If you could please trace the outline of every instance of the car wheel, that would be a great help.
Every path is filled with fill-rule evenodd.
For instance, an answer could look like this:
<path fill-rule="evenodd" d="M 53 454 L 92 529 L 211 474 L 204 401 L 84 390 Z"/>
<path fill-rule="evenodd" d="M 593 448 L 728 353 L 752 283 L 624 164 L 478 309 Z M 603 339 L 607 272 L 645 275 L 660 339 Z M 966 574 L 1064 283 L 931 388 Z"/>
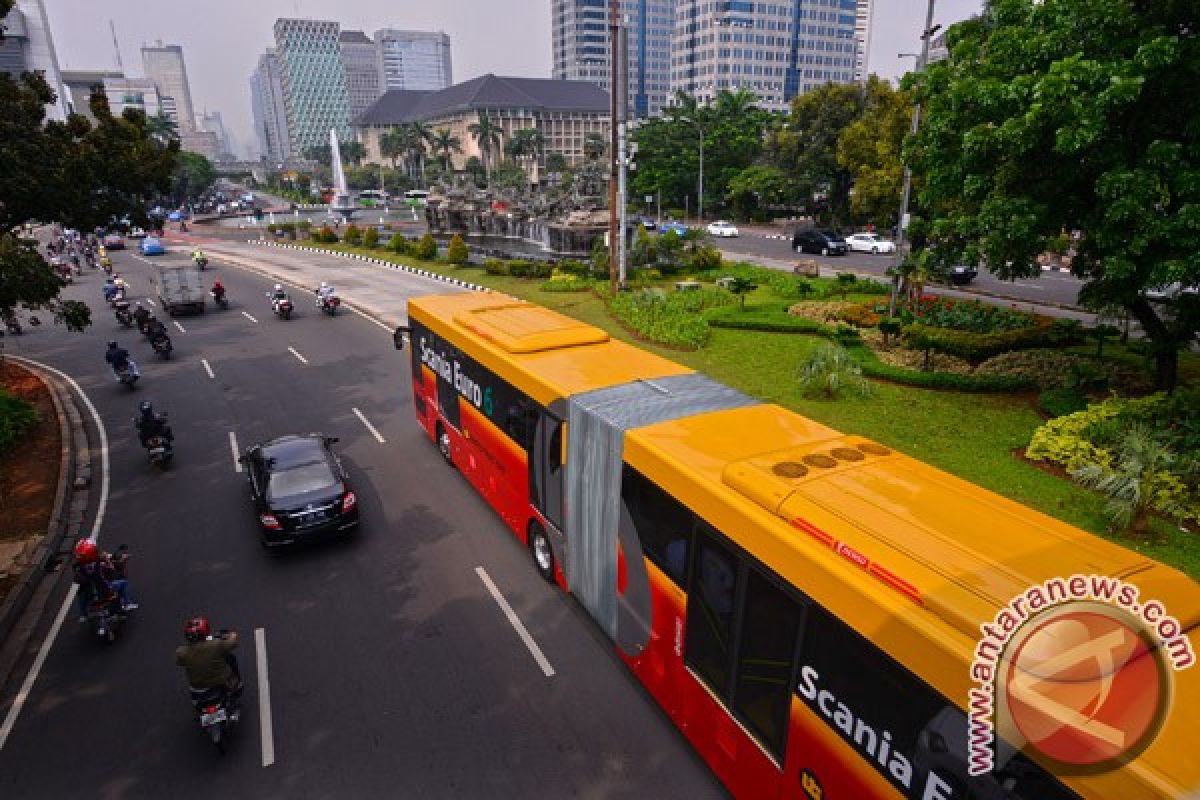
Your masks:
<path fill-rule="evenodd" d="M 548 536 L 542 526 L 534 521 L 530 526 L 528 537 L 528 545 L 535 569 L 547 582 L 554 583 L 555 577 L 555 563 L 553 551 L 550 544 Z"/>
<path fill-rule="evenodd" d="M 871 252 L 874 255 L 878 255 L 879 251 L 879 247 L 872 247 Z"/>
<path fill-rule="evenodd" d="M 439 422 L 436 428 L 436 436 L 438 449 L 441 454 L 447 463 L 454 467 L 451 446 L 451 440 L 444 426 Z"/>
<path fill-rule="evenodd" d="M 829 254 L 829 248 L 827 247 L 822 247 L 820 253 L 823 256 L 828 256 Z"/>

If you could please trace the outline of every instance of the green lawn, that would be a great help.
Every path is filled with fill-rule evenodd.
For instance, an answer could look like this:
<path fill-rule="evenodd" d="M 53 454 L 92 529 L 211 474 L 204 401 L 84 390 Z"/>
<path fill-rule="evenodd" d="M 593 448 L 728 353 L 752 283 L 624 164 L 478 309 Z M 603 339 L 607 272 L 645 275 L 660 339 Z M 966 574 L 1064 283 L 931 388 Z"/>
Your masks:
<path fill-rule="evenodd" d="M 708 345 L 697 351 L 679 351 L 641 342 L 640 346 L 707 374 L 717 380 L 766 401 L 777 403 L 842 431 L 864 435 L 1067 522 L 1174 566 L 1200 579 L 1200 538 L 1165 523 L 1156 523 L 1154 542 L 1141 543 L 1107 533 L 1101 497 L 1026 463 L 1012 453 L 1025 445 L 1043 420 L 1034 409 L 1031 396 L 946 392 L 873 382 L 875 391 L 868 399 L 845 397 L 832 401 L 802 396 L 796 381 L 797 367 L 804 355 L 825 339 L 804 334 L 772 333 L 715 328 Z M 536 287 L 542 282 L 488 275 L 480 268 L 460 268 L 341 245 L 320 245 L 324 247 L 376 256 L 471 281 L 557 310 L 597 326 L 622 339 L 636 341 L 632 335 L 608 315 L 602 302 L 594 293 L 543 292 Z M 784 304 L 762 288 L 747 297 L 747 309 L 768 305 L 782 309 Z M 1200 359 L 1189 353 L 1181 362 L 1181 375 L 1192 382 L 1200 381 Z M 1124 359 L 1138 358 L 1110 341 L 1104 351 Z M 868 299 L 849 296 L 851 301 Z"/>

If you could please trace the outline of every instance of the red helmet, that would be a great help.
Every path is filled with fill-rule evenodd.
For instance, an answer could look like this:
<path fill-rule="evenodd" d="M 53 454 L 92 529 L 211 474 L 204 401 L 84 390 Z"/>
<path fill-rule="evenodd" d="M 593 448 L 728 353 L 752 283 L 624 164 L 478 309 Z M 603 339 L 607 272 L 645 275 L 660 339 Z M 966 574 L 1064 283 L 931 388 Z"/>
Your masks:
<path fill-rule="evenodd" d="M 210 634 L 210 626 L 208 620 L 202 617 L 195 617 L 185 621 L 184 630 L 185 638 L 192 642 L 201 641 L 207 638 Z"/>
<path fill-rule="evenodd" d="M 78 563 L 88 563 L 93 562 L 99 559 L 99 550 L 95 542 L 90 539 L 84 538 L 77 543 L 74 549 L 75 558 Z"/>

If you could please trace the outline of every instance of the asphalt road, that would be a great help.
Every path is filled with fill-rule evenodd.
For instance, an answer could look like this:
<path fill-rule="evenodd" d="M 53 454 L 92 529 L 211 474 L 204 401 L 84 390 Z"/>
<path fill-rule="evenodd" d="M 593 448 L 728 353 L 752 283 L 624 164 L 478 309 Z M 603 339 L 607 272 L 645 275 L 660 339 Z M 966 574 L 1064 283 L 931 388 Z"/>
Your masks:
<path fill-rule="evenodd" d="M 799 258 L 816 260 L 823 269 L 834 271 L 851 271 L 884 277 L 886 269 L 894 263 L 894 256 L 883 254 L 877 255 L 855 252 L 842 256 L 799 255 L 792 250 L 790 239 L 769 239 L 755 233 L 748 232 L 736 238 L 713 239 L 713 243 L 730 258 L 749 258 L 794 264 Z M 975 290 L 1036 304 L 1077 305 L 1078 293 L 1082 283 L 1068 273 L 1045 271 L 1037 278 L 1014 281 L 1001 280 L 984 269 L 968 287 Z"/>
<path fill-rule="evenodd" d="M 299 315 L 287 322 L 272 317 L 264 295 L 271 281 L 214 262 L 234 304 L 230 310 L 177 318 L 186 333 L 167 323 L 176 349 L 173 360 L 160 362 L 137 332 L 119 328 L 100 296 L 101 275 L 91 271 L 65 294 L 92 303 L 94 325 L 82 335 L 48 324 L 6 342 L 7 350 L 56 367 L 75 378 L 99 410 L 111 447 L 111 490 L 100 536 L 102 548 L 130 545 L 132 588 L 141 607 L 113 646 L 100 646 L 70 610 L 0 757 L 0 798 L 328 798 L 463 797 L 700 798 L 725 796 L 713 776 L 613 654 L 611 647 L 573 600 L 537 578 L 526 552 L 412 423 L 409 367 L 381 327 L 352 313 L 328 319 L 295 292 Z M 336 436 L 362 510 L 363 527 L 345 539 L 274 555 L 260 548 L 244 475 L 235 471 L 230 432 L 241 446 L 282 433 L 315 430 Z M 184 617 L 202 613 L 242 634 L 241 665 L 247 684 L 245 712 L 228 755 L 220 757 L 193 721 L 182 672 L 172 662 Z M 176 436 L 176 460 L 166 474 L 149 465 L 131 426 L 137 403 L 146 398 L 169 413 Z M 130 349 L 144 376 L 134 392 L 115 384 L 103 361 L 104 342 L 113 337 Z M 482 567 L 518 616 L 554 672 L 544 674 L 476 570 Z M 132 281 L 131 300 L 148 294 L 151 268 L 127 251 L 113 255 L 118 270 Z M 270 717 L 259 718 L 260 680 L 269 675 Z M 263 629 L 267 672 L 256 669 L 255 629 Z M 24 667 L 0 699 L 0 719 L 8 709 Z M 264 730 L 273 736 L 273 764 L 265 766 Z M 387 442 L 379 443 L 353 410 L 358 409 Z M 181 264 L 187 256 L 172 253 L 156 261 Z"/>

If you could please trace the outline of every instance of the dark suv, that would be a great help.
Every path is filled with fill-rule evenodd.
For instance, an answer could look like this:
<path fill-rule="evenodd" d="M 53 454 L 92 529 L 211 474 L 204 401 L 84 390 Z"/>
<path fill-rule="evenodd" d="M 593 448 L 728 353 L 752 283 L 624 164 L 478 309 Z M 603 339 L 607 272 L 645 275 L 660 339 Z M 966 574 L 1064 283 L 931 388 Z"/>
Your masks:
<path fill-rule="evenodd" d="M 833 231 L 825 230 L 806 230 L 796 232 L 793 237 L 792 244 L 794 251 L 801 253 L 814 253 L 822 255 L 843 255 L 847 253 L 848 247 L 841 235 Z"/>

